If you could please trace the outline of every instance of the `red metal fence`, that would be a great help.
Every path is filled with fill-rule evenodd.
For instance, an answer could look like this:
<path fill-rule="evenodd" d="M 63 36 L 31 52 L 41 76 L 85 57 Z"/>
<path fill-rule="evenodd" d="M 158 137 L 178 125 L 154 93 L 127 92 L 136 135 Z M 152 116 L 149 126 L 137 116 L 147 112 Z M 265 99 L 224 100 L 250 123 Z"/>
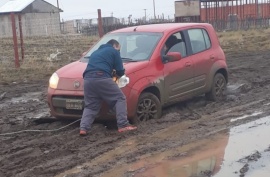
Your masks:
<path fill-rule="evenodd" d="M 258 1 L 252 0 L 247 0 L 245 1 L 241 0 L 239 1 L 224 1 L 206 2 L 202 2 L 200 13 L 201 21 L 218 20 L 228 20 L 233 16 L 239 20 L 243 20 L 253 18 L 253 19 L 264 18 L 270 18 L 270 1 L 266 2 L 266 0 L 262 0 L 260 4 Z"/>

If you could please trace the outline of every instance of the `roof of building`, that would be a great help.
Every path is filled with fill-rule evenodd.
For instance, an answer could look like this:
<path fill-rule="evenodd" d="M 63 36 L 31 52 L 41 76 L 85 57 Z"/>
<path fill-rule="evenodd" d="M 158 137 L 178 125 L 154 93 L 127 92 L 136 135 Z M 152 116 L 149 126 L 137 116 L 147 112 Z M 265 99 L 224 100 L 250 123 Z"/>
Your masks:
<path fill-rule="evenodd" d="M 29 5 L 35 1 L 36 0 L 10 0 L 2 6 L 0 8 L 0 13 L 16 12 L 20 12 Z"/>
<path fill-rule="evenodd" d="M 52 8 L 54 11 L 55 12 L 62 12 L 62 10 L 43 0 L 10 0 L 7 2 L 2 6 L 0 6 L 0 14 L 6 13 L 10 13 L 12 12 L 16 13 L 17 12 L 21 12 L 25 10 L 26 8 L 32 4 L 35 4 L 34 7 L 35 8 L 40 10 L 37 10 L 41 12 L 48 11 L 48 8 L 44 7 L 44 5 L 45 3 L 51 6 L 49 9 L 49 12 Z"/>

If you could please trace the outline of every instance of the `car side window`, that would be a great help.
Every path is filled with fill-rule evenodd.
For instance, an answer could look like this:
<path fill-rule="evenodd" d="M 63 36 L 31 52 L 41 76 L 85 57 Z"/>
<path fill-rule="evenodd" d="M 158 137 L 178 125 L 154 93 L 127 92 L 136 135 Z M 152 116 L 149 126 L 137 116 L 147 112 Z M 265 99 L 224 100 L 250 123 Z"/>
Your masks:
<path fill-rule="evenodd" d="M 190 40 L 193 53 L 194 54 L 201 52 L 210 48 L 211 46 L 210 38 L 209 37 L 207 33 L 204 29 L 191 29 L 187 31 L 189 32 L 188 33 Z"/>
<path fill-rule="evenodd" d="M 183 34 L 180 32 L 176 32 L 178 33 L 173 34 L 169 37 L 165 43 L 164 50 L 165 48 L 165 54 L 169 53 L 170 52 L 179 52 L 183 58 L 184 57 L 187 55 L 186 49 L 186 45 L 183 39 Z"/>
<path fill-rule="evenodd" d="M 211 43 L 210 38 L 207 32 L 205 31 L 207 30 L 202 29 L 205 41 L 206 47 L 208 50 L 211 46 Z"/>

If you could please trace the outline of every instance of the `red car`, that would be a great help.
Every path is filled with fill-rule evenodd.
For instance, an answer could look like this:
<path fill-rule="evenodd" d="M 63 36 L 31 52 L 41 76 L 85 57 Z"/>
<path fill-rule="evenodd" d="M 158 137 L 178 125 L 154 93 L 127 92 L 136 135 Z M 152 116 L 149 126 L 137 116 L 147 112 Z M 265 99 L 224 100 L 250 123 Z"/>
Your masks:
<path fill-rule="evenodd" d="M 114 31 L 107 34 L 102 38 L 79 60 L 63 67 L 56 71 L 50 78 L 48 92 L 48 102 L 52 115 L 58 118 L 81 118 L 84 106 L 83 101 L 83 80 L 82 75 L 87 65 L 88 59 L 92 52 L 96 50 L 100 45 L 105 43 L 111 39 L 115 39 L 119 41 L 121 45 L 121 55 L 126 71 L 126 75 L 119 80 L 118 84 L 126 96 L 127 100 L 128 118 L 141 121 L 161 117 L 162 108 L 180 101 L 186 100 L 199 95 L 206 94 L 206 97 L 215 101 L 223 99 L 225 95 L 225 91 L 228 80 L 228 76 L 226 60 L 224 53 L 219 43 L 215 30 L 210 24 L 202 23 L 174 23 L 172 24 L 159 24 L 130 27 Z M 109 111 L 105 102 L 99 114 L 99 119 L 105 119 L 115 117 Z M 172 38 L 175 41 L 168 46 L 167 41 Z"/>

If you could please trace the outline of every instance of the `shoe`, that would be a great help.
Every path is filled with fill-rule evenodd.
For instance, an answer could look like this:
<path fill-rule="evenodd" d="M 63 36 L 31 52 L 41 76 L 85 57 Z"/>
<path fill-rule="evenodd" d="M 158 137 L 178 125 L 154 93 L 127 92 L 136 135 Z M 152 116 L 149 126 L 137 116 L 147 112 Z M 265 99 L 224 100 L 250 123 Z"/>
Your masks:
<path fill-rule="evenodd" d="M 123 132 L 135 130 L 137 129 L 137 127 L 132 125 L 128 125 L 128 126 L 122 128 L 118 128 L 118 132 L 122 133 Z"/>
<path fill-rule="evenodd" d="M 80 134 L 79 132 L 80 136 L 86 136 L 87 134 L 87 132 L 83 130 L 80 130 Z"/>

